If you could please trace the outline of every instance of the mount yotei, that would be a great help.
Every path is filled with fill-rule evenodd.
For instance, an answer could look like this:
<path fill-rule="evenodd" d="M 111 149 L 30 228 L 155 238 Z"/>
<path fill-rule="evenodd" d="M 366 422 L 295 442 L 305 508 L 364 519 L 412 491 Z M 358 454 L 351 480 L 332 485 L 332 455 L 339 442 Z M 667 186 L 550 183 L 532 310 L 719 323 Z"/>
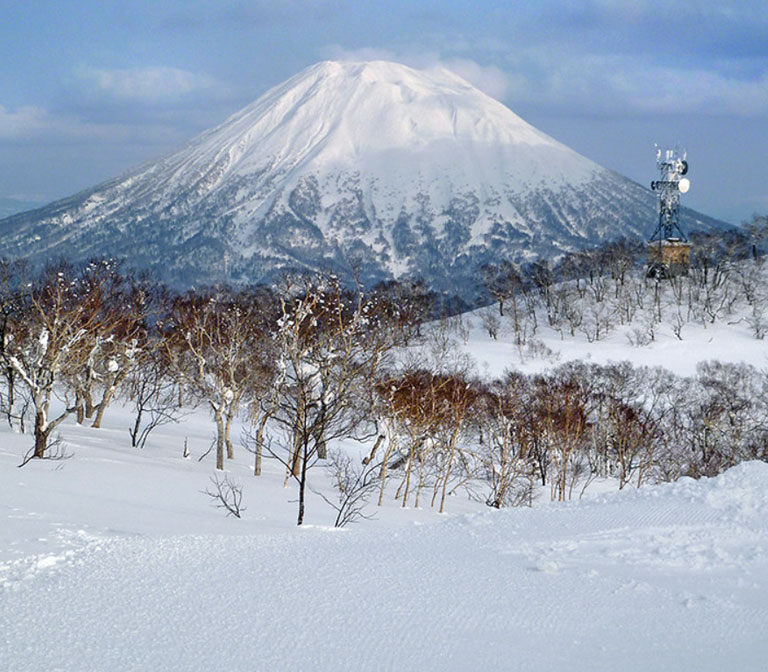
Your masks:
<path fill-rule="evenodd" d="M 389 62 L 325 62 L 309 67 L 172 154 L 123 176 L 49 205 L 0 220 L 0 245 L 6 255 L 41 260 L 61 256 L 75 260 L 104 255 L 127 257 L 131 267 L 152 269 L 172 284 L 264 281 L 282 269 L 330 268 L 345 274 L 354 266 L 363 282 L 420 275 L 439 290 L 455 291 L 477 276 L 477 266 L 503 259 L 520 261 L 622 237 L 646 237 L 654 227 L 657 204 L 652 192 L 592 162 L 528 124 L 503 105 L 445 69 L 421 71 Z M 681 220 L 690 231 L 723 224 L 687 210 Z"/>

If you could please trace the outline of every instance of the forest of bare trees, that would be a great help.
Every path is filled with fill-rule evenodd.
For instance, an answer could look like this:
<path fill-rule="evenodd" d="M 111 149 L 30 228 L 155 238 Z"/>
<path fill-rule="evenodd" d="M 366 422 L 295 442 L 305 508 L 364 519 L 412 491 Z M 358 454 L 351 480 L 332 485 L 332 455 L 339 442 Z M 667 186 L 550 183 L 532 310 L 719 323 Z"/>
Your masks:
<path fill-rule="evenodd" d="M 756 365 L 703 362 L 693 377 L 681 377 L 659 368 L 569 362 L 531 376 L 513 370 L 482 378 L 457 344 L 466 334 L 466 318 L 436 315 L 437 299 L 420 283 L 385 283 L 369 291 L 345 285 L 332 274 L 289 276 L 273 288 L 212 288 L 177 294 L 126 272 L 115 262 L 96 260 L 82 266 L 59 263 L 34 272 L 18 262 L 0 262 L 0 409 L 10 428 L 30 435 L 29 451 L 22 460 L 67 458 L 66 444 L 57 437 L 66 418 L 98 429 L 113 403 L 122 403 L 133 418 L 126 432 L 126 450 L 143 448 L 156 426 L 179 421 L 195 407 L 210 412 L 213 461 L 221 473 L 238 450 L 252 453 L 255 476 L 261 476 L 264 458 L 282 464 L 285 484 L 296 487 L 299 525 L 305 520 L 307 491 L 314 474 L 329 476 L 339 497 L 327 498 L 341 526 L 365 516 L 366 507 L 393 497 L 400 506 L 445 508 L 458 493 L 497 508 L 529 504 L 544 491 L 558 502 L 579 496 L 595 478 L 613 478 L 618 488 L 716 474 L 745 459 L 768 460 L 768 373 Z M 662 324 L 683 340 L 688 326 L 744 320 L 755 338 L 763 339 L 768 325 L 768 286 L 764 261 L 768 222 L 758 217 L 741 232 L 696 237 L 690 273 L 672 278 L 648 278 L 643 271 L 643 250 L 624 242 L 568 256 L 555 265 L 542 260 L 523 269 L 509 263 L 483 269 L 482 281 L 494 303 L 477 314 L 490 339 L 506 332 L 521 352 L 547 355 L 537 336 L 545 326 L 565 337 L 599 341 L 621 325 L 638 348 L 654 340 Z M 240 506 L 241 492 L 224 476 L 208 494 Z M 358 441 L 364 460 L 336 448 L 340 440 Z M 237 417 L 247 426 L 242 437 L 231 435 Z"/>

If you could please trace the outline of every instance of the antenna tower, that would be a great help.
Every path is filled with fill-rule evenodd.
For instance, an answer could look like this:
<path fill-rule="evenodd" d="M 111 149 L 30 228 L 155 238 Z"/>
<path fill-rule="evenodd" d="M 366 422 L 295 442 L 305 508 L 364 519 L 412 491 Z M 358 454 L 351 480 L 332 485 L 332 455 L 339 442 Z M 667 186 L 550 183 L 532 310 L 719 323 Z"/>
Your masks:
<path fill-rule="evenodd" d="M 651 189 L 659 193 L 659 217 L 657 226 L 649 242 L 676 238 L 680 240 L 688 241 L 679 224 L 679 208 L 680 194 L 686 193 L 690 187 L 690 181 L 684 177 L 688 171 L 688 165 L 685 151 L 680 152 L 678 148 L 663 151 L 657 146 L 656 155 L 657 167 L 660 172 L 660 180 L 651 182 Z"/>
<path fill-rule="evenodd" d="M 691 183 L 685 176 L 689 170 L 685 152 L 677 148 L 662 151 L 657 145 L 656 152 L 657 167 L 660 173 L 660 179 L 651 182 L 651 189 L 659 194 L 658 224 L 648 242 L 649 261 L 648 266 L 648 276 L 665 277 L 687 274 L 689 263 L 691 246 L 679 224 L 679 207 L 680 195 L 688 192 Z"/>

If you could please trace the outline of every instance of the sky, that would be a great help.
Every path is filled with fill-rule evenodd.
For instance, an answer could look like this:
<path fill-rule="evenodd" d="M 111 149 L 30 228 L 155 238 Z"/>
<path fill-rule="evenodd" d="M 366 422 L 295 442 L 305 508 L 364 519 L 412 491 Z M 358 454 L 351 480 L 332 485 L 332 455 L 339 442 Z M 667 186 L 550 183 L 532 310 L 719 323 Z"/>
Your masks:
<path fill-rule="evenodd" d="M 768 211 L 768 1 L 666 0 L 657 3 L 628 0 L 241 0 L 121 0 L 0 0 L 0 198 L 47 202 L 77 192 L 165 154 L 259 97 L 262 93 L 306 67 L 322 60 L 392 60 L 416 67 L 446 66 L 505 104 L 530 123 L 584 155 L 645 185 L 656 178 L 654 144 L 687 149 L 691 187 L 681 204 L 736 224 Z"/>

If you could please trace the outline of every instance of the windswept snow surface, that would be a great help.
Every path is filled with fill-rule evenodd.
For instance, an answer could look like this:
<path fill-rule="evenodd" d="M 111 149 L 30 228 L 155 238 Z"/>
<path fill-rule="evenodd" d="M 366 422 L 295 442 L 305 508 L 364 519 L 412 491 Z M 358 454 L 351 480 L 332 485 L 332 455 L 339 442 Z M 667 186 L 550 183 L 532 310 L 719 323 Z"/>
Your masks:
<path fill-rule="evenodd" d="M 6 558 L 0 567 L 0 669 L 16 672 L 48 670 L 480 670 L 682 670 L 763 669 L 768 650 L 765 625 L 768 614 L 768 464 L 747 462 L 718 477 L 601 495 L 581 502 L 437 517 L 429 524 L 414 522 L 410 512 L 389 510 L 382 520 L 341 531 L 322 526 L 294 530 L 266 507 L 282 508 L 289 497 L 269 490 L 251 498 L 243 521 L 225 520 L 193 490 L 192 471 L 201 487 L 200 465 L 165 456 L 112 458 L 107 446 L 82 446 L 80 455 L 57 471 L 52 463 L 34 463 L 16 471 L 10 450 L 2 450 L 2 506 L 7 520 L 25 519 L 32 530 L 45 518 L 57 537 L 45 552 Z M 249 480 L 245 499 L 263 485 Z M 111 513 L 119 529 L 104 527 Z"/>

